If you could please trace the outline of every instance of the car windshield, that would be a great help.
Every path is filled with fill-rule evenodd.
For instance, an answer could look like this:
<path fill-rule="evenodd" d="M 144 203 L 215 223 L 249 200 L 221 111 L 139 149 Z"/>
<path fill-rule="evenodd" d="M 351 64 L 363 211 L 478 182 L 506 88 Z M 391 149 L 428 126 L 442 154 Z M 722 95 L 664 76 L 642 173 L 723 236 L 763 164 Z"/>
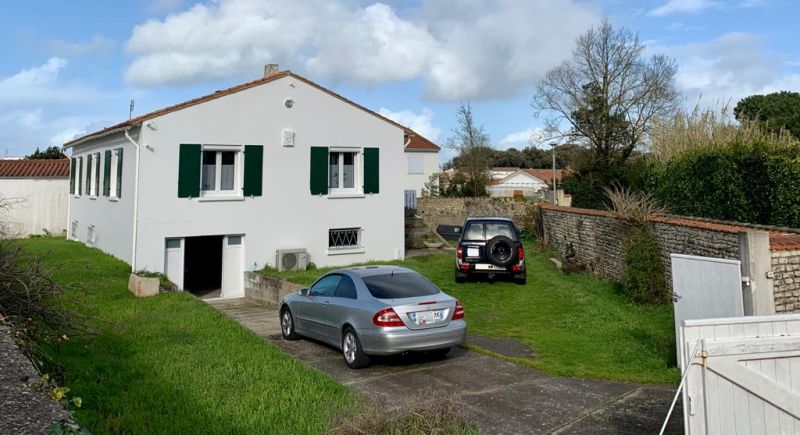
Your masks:
<path fill-rule="evenodd" d="M 372 296 L 379 299 L 396 299 L 435 295 L 441 291 L 438 288 L 421 276 L 415 273 L 402 272 L 390 274 L 363 277 L 364 282 Z"/>
<path fill-rule="evenodd" d="M 511 223 L 507 222 L 472 222 L 467 225 L 463 238 L 464 240 L 479 241 L 486 241 L 498 236 L 505 236 L 511 238 L 512 240 L 516 240 L 515 233 Z"/>

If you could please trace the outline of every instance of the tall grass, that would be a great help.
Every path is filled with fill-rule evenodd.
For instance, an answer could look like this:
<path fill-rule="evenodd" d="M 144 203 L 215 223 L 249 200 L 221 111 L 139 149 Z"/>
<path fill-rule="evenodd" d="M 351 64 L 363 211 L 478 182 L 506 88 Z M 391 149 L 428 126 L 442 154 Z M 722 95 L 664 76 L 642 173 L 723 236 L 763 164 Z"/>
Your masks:
<path fill-rule="evenodd" d="M 725 102 L 720 106 L 712 108 L 703 108 L 698 104 L 691 110 L 679 110 L 672 118 L 656 121 L 649 136 L 649 149 L 653 157 L 659 162 L 667 162 L 677 155 L 694 148 L 703 147 L 721 147 L 736 142 L 742 143 L 761 142 L 781 146 L 797 144 L 799 142 L 786 130 L 782 130 L 778 133 L 772 133 L 763 129 L 755 121 L 737 121 L 732 115 L 729 102 Z"/>

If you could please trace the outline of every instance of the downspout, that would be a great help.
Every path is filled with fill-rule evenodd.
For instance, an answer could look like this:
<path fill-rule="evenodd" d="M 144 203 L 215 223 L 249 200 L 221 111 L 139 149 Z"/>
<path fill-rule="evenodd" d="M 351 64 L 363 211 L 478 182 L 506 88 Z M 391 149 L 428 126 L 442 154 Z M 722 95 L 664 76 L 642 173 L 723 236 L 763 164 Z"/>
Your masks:
<path fill-rule="evenodd" d="M 134 193 L 133 227 L 132 251 L 131 262 L 131 272 L 135 272 L 136 270 L 137 235 L 138 221 L 138 201 L 139 177 L 140 145 L 128 134 L 129 128 L 124 129 L 124 136 L 130 143 L 134 145 L 136 149 L 135 166 Z"/>

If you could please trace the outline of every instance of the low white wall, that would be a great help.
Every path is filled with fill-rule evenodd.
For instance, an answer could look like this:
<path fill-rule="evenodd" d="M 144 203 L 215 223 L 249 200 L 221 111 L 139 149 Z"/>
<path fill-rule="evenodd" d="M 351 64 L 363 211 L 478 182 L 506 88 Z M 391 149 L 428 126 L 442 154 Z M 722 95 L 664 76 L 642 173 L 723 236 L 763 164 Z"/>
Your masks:
<path fill-rule="evenodd" d="M 65 178 L 0 178 L 0 195 L 12 204 L 5 210 L 0 210 L 0 219 L 6 225 L 9 235 L 22 237 L 34 234 L 43 234 L 47 231 L 60 236 L 66 229 L 69 186 L 69 180 Z"/>

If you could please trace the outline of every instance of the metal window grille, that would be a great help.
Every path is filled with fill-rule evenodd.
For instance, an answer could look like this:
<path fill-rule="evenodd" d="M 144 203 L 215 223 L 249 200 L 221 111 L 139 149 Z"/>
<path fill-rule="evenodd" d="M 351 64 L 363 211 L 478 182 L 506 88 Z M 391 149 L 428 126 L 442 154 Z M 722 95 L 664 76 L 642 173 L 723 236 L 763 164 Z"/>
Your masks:
<path fill-rule="evenodd" d="M 77 238 L 78 226 L 78 221 L 76 220 L 71 223 L 71 229 L 70 234 L 71 232 L 71 237 L 75 239 Z"/>
<path fill-rule="evenodd" d="M 87 240 L 86 240 L 88 244 L 94 244 L 95 242 L 95 226 L 93 225 L 89 225 L 87 229 Z"/>
<path fill-rule="evenodd" d="M 329 248 L 337 248 L 358 247 L 360 240 L 360 228 L 344 228 L 340 229 L 329 229 Z"/>

